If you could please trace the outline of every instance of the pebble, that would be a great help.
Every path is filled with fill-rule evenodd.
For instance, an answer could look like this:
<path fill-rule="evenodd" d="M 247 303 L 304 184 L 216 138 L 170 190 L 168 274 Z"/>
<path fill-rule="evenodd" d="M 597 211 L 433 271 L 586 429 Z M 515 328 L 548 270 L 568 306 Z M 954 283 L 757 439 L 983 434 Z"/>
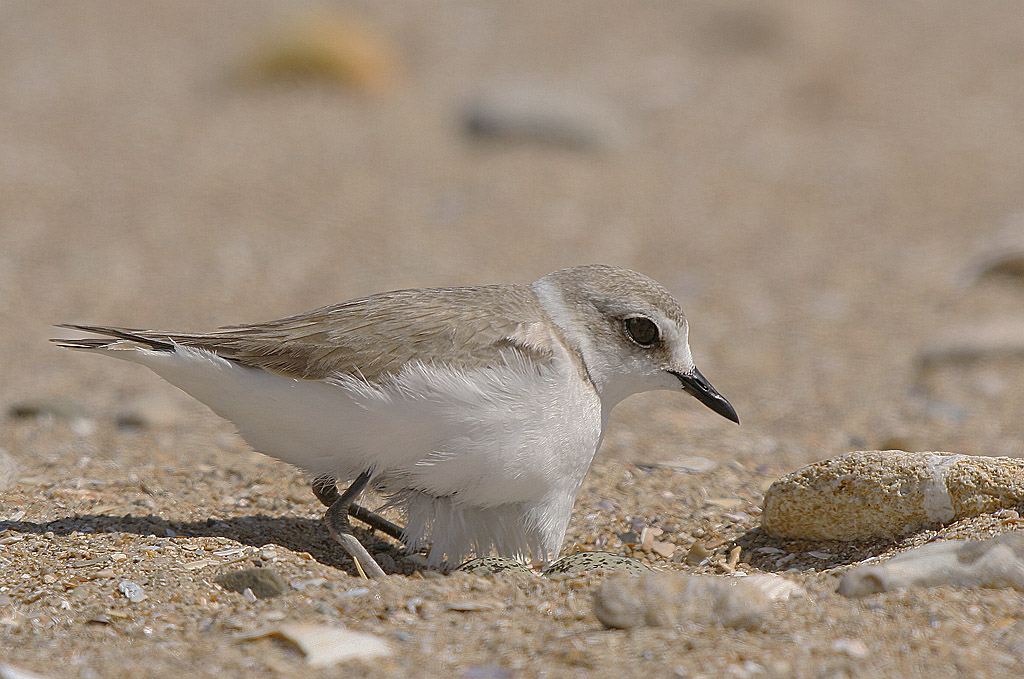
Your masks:
<path fill-rule="evenodd" d="M 8 407 L 8 416 L 14 419 L 48 417 L 66 421 L 78 420 L 87 418 L 84 410 L 77 402 L 67 399 L 56 398 L 52 399 L 34 399 L 17 402 Z"/>
<path fill-rule="evenodd" d="M 607 102 L 598 101 L 581 93 L 572 93 L 566 86 L 520 83 L 491 86 L 479 94 L 469 103 L 463 115 L 463 123 L 466 130 L 475 136 L 523 140 L 566 146 L 582 150 L 607 150 L 623 146 L 628 135 L 626 124 L 611 112 L 612 108 Z"/>
<path fill-rule="evenodd" d="M 944 453 L 911 453 L 900 451 L 860 451 L 812 464 L 774 482 L 765 494 L 762 527 L 765 533 L 774 537 L 817 540 L 852 540 L 894 537 L 1004 508 L 1013 508 L 1024 502 L 1024 459 L 969 456 Z"/>
<path fill-rule="evenodd" d="M 973 361 L 984 358 L 1017 357 L 1024 356 L 1024 317 L 1008 317 L 951 327 L 920 350 L 915 358 L 918 370 L 925 371 L 945 363 Z"/>
<path fill-rule="evenodd" d="M 292 588 L 298 591 L 301 591 L 308 587 L 312 586 L 316 587 L 324 585 L 327 581 L 326 578 L 320 577 L 311 578 L 298 580 L 292 580 L 290 584 Z"/>
<path fill-rule="evenodd" d="M 669 460 L 659 462 L 641 463 L 636 464 L 642 469 L 668 469 L 675 472 L 695 474 L 709 473 L 719 467 L 719 463 L 715 460 L 706 457 L 698 456 L 678 456 Z"/>
<path fill-rule="evenodd" d="M 834 651 L 844 654 L 852 658 L 860 659 L 865 658 L 869 655 L 869 650 L 865 644 L 861 641 L 856 639 L 844 639 L 834 640 L 831 646 Z"/>
<path fill-rule="evenodd" d="M 398 50 L 385 36 L 351 13 L 339 13 L 322 10 L 293 16 L 275 28 L 243 65 L 243 77 L 259 82 L 313 80 L 341 85 L 353 91 L 370 95 L 381 95 L 393 91 L 402 79 L 402 65 Z"/>
<path fill-rule="evenodd" d="M 479 600 L 464 600 L 466 601 L 448 602 L 444 605 L 445 610 L 457 612 L 477 612 L 490 610 L 494 610 L 501 607 L 497 601 Z"/>
<path fill-rule="evenodd" d="M 359 658 L 364 659 L 389 656 L 393 652 L 389 644 L 383 638 L 368 634 L 354 631 L 339 626 L 295 623 L 287 623 L 274 628 L 267 628 L 247 635 L 242 639 L 250 640 L 273 636 L 279 636 L 288 640 L 300 649 L 305 657 L 306 663 L 311 667 L 328 667 L 347 660 Z"/>
<path fill-rule="evenodd" d="M 118 585 L 118 590 L 123 593 L 128 600 L 133 603 L 137 603 L 146 600 L 148 596 L 140 585 L 130 580 L 122 580 Z"/>
<path fill-rule="evenodd" d="M 692 544 L 683 559 L 684 563 L 691 566 L 698 566 L 704 563 L 713 553 L 702 543 L 698 541 Z"/>
<path fill-rule="evenodd" d="M 352 588 L 338 594 L 336 598 L 349 598 L 353 597 L 362 596 L 371 592 L 370 588 L 364 587 L 359 587 L 355 588 Z"/>
<path fill-rule="evenodd" d="M 594 613 L 607 628 L 629 629 L 644 626 L 669 626 L 688 623 L 701 625 L 718 624 L 734 628 L 751 630 L 761 628 L 773 601 L 787 599 L 802 588 L 777 576 L 767 574 L 759 576 L 735 577 L 704 575 L 690 575 L 678 572 L 649 573 L 641 577 L 613 576 L 603 582 L 595 595 Z"/>
<path fill-rule="evenodd" d="M 880 564 L 863 565 L 849 571 L 840 582 L 838 593 L 850 597 L 860 597 L 879 592 L 912 587 L 931 587 L 945 585 L 968 589 L 1010 587 L 1024 593 L 1024 531 L 1015 531 L 982 541 L 952 540 L 933 542 L 908 551 Z"/>
<path fill-rule="evenodd" d="M 252 568 L 228 572 L 217 577 L 215 581 L 227 590 L 244 593 L 248 588 L 256 598 L 264 599 L 274 597 L 286 591 L 286 586 L 282 578 L 275 570 L 268 568 Z"/>

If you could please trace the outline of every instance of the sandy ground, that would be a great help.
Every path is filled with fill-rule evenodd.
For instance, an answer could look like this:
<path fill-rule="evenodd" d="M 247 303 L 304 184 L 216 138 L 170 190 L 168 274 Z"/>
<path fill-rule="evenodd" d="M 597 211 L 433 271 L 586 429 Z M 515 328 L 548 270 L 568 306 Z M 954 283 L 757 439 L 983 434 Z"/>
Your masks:
<path fill-rule="evenodd" d="M 944 332 L 1019 318 L 1024 289 L 1013 277 L 960 285 L 973 253 L 1024 207 L 1024 17 L 1017 3 L 722 2 L 429 2 L 348 4 L 393 43 L 404 71 L 389 93 L 370 97 L 331 83 L 241 84 L 236 71 L 271 27 L 309 6 L 302 2 L 4 3 L 0 17 L 0 406 L 35 400 L 64 404 L 73 417 L 8 418 L 0 422 L 0 444 L 20 466 L 21 481 L 0 493 L 0 660 L 47 677 L 196 676 L 680 677 L 1017 676 L 1024 657 L 1024 601 L 1016 591 L 916 590 L 847 601 L 834 592 L 839 575 L 852 564 L 939 536 L 982 536 L 1016 527 L 1012 517 L 983 517 L 897 542 L 845 545 L 774 541 L 756 531 L 766 484 L 805 463 L 853 450 L 889 448 L 1020 456 L 1024 439 L 1024 363 L 1010 355 L 917 367 L 918 354 Z M 812 595 L 783 605 L 759 633 L 703 627 L 604 631 L 590 609 L 599 575 L 560 579 L 400 574 L 365 586 L 319 523 L 320 510 L 298 471 L 249 451 L 230 426 L 141 368 L 58 350 L 46 343 L 58 321 L 197 330 L 272 318 L 384 289 L 531 280 L 557 268 L 590 261 L 629 266 L 657 278 L 679 296 L 691 321 L 691 343 L 700 368 L 736 407 L 744 424 L 737 428 L 680 394 L 648 393 L 621 404 L 579 498 L 564 551 L 602 547 L 671 570 L 714 573 L 735 543 L 743 547 L 740 571 L 790 572 Z M 582 127 L 610 117 L 596 150 L 542 141 L 479 139 L 464 133 L 463 110 L 478 92 L 525 83 L 563 94 Z M 246 639 L 255 631 L 286 622 L 339 624 L 386 638 L 396 651 L 389 659 L 314 669 L 280 639 Z M 289 585 L 285 595 L 253 603 L 212 583 L 220 573 L 254 563 L 275 568 Z M 618 536 L 644 524 L 659 527 L 677 551 L 669 558 L 631 548 Z M 711 457 L 718 468 L 699 475 L 652 469 L 642 464 L 682 455 Z M 398 573 L 414 570 L 391 541 L 365 536 Z M 696 542 L 711 545 L 711 563 L 696 568 L 678 560 Z M 143 586 L 149 599 L 132 604 L 117 588 L 124 578 Z M 146 412 L 146 427 L 118 426 L 119 413 Z M 765 545 L 796 555 L 781 566 Z"/>

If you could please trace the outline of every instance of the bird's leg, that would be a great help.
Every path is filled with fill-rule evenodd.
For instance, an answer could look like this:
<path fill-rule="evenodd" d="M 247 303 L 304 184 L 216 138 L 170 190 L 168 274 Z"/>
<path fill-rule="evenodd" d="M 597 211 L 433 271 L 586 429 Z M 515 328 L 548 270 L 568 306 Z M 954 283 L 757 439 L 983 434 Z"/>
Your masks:
<path fill-rule="evenodd" d="M 315 477 L 311 484 L 312 491 L 318 500 L 327 507 L 331 506 L 340 498 L 340 494 L 337 489 L 336 480 L 333 476 L 327 475 L 323 475 Z"/>
<path fill-rule="evenodd" d="M 400 527 L 377 514 L 353 502 L 348 506 L 348 514 L 375 529 L 397 540 L 402 541 L 404 530 Z M 336 481 L 333 477 L 326 475 L 315 477 L 311 485 L 313 493 L 321 503 L 328 507 L 332 506 L 341 496 L 336 487 Z"/>
<path fill-rule="evenodd" d="M 353 534 L 348 519 L 348 513 L 354 499 L 358 497 L 369 481 L 370 473 L 367 471 L 360 474 L 344 493 L 339 496 L 332 480 L 330 489 L 325 489 L 325 484 L 321 482 L 322 476 L 313 484 L 314 492 L 320 500 L 332 499 L 331 490 L 337 498 L 330 505 L 324 516 L 324 521 L 331 535 L 351 556 L 360 575 L 365 579 L 382 577 L 387 575 Z"/>

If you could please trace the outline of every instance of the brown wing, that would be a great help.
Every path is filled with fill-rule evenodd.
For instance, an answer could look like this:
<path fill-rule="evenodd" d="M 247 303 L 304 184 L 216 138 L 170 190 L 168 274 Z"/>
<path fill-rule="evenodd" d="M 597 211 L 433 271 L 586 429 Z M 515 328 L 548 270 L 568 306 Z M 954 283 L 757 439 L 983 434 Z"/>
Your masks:
<path fill-rule="evenodd" d="M 466 369 L 495 363 L 503 349 L 515 347 L 544 364 L 551 358 L 551 337 L 545 316 L 531 290 L 525 286 L 486 286 L 461 288 L 401 290 L 353 300 L 269 322 L 226 327 L 209 333 L 181 333 L 94 326 L 67 326 L 151 345 L 155 349 L 169 349 L 169 342 L 202 348 L 239 363 L 303 379 L 322 379 L 339 374 L 360 375 L 371 382 L 415 359 Z M 89 347 L 79 344 L 76 348 L 99 348 L 94 340 L 76 340 L 68 342 L 93 342 Z"/>

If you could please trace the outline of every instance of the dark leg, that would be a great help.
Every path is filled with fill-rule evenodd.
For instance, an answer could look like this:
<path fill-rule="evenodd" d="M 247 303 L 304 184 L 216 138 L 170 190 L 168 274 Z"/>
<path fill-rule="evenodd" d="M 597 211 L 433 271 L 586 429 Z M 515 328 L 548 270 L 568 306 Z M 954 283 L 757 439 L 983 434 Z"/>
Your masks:
<path fill-rule="evenodd" d="M 341 544 L 353 559 L 357 569 L 361 576 L 368 579 L 387 575 L 353 534 L 348 519 L 349 507 L 366 486 L 370 477 L 369 472 L 362 472 L 344 493 L 337 497 L 325 513 L 324 520 L 329 532 L 336 541 Z M 321 500 L 331 496 L 329 491 L 325 491 L 321 482 L 319 492 L 315 481 L 313 490 Z M 337 496 L 337 488 L 332 490 Z"/>
<path fill-rule="evenodd" d="M 403 539 L 404 530 L 399 526 L 385 519 L 377 514 L 354 503 L 350 503 L 348 510 L 348 514 L 375 529 L 399 541 Z M 329 508 L 342 496 L 338 493 L 335 478 L 324 475 L 315 478 L 312 483 L 312 489 L 314 494 L 321 503 Z"/>

